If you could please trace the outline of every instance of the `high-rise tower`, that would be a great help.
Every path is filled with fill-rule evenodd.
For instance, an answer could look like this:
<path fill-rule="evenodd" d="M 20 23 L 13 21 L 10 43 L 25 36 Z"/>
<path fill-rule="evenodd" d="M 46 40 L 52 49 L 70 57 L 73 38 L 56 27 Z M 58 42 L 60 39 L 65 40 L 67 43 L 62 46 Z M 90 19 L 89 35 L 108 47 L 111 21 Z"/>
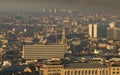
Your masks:
<path fill-rule="evenodd" d="M 46 13 L 47 9 L 45 8 L 44 7 L 43 12 Z"/>
<path fill-rule="evenodd" d="M 89 35 L 91 39 L 92 37 L 92 24 L 89 24 Z"/>
<path fill-rule="evenodd" d="M 93 24 L 93 29 L 94 29 L 93 33 L 93 37 L 96 38 L 97 38 L 97 24 L 95 24 L 94 26 Z"/>
<path fill-rule="evenodd" d="M 89 24 L 89 34 L 90 38 L 97 38 L 97 24 L 91 25 L 93 24 Z"/>
<path fill-rule="evenodd" d="M 100 38 L 106 38 L 107 34 L 107 27 L 109 26 L 102 24 L 100 25 L 98 25 L 97 28 L 97 37 Z"/>
<path fill-rule="evenodd" d="M 119 37 L 120 33 L 120 28 L 115 27 L 115 23 L 113 22 L 111 23 L 110 23 L 108 28 L 107 29 L 107 39 L 114 40 L 120 40 L 120 35 Z"/>

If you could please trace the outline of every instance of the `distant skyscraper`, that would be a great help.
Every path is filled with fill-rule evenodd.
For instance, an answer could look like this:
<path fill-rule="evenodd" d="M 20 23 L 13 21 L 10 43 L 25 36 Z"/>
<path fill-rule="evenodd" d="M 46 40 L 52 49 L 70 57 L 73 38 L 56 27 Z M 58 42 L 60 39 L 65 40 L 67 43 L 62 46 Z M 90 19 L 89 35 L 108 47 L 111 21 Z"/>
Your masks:
<path fill-rule="evenodd" d="M 110 23 L 109 27 L 107 29 L 107 39 L 114 40 L 120 40 L 120 28 L 116 28 L 114 23 Z"/>
<path fill-rule="evenodd" d="M 47 9 L 45 8 L 44 7 L 43 12 L 46 13 Z"/>
<path fill-rule="evenodd" d="M 93 24 L 89 24 L 89 34 L 90 38 L 94 37 L 92 35 L 92 28 L 93 30 L 92 25 Z"/>
<path fill-rule="evenodd" d="M 94 30 L 93 33 L 94 31 L 93 36 L 95 38 L 97 38 L 97 24 L 93 25 L 94 29 L 93 27 Z"/>
<path fill-rule="evenodd" d="M 50 8 L 49 11 L 51 13 L 55 13 L 55 10 L 52 8 Z"/>
<path fill-rule="evenodd" d="M 54 9 L 54 13 L 57 13 L 57 9 Z"/>
<path fill-rule="evenodd" d="M 107 34 L 107 27 L 109 26 L 105 25 L 98 25 L 97 30 L 97 31 L 98 38 L 106 38 Z"/>
<path fill-rule="evenodd" d="M 91 25 L 93 24 L 89 24 L 89 34 L 90 38 L 97 38 L 97 24 Z"/>
<path fill-rule="evenodd" d="M 117 31 L 116 33 L 117 29 L 116 28 L 112 28 L 108 27 L 107 30 L 107 39 L 114 40 L 116 39 L 116 35 Z"/>

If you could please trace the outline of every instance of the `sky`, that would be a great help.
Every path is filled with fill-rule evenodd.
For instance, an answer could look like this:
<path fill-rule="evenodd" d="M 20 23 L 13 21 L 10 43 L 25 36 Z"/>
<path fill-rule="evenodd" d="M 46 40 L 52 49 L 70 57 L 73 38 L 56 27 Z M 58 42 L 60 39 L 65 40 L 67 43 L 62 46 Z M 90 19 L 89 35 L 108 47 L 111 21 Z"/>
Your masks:
<path fill-rule="evenodd" d="M 81 10 L 79 9 L 87 10 L 91 9 L 92 11 L 92 9 L 96 10 L 97 9 L 104 9 L 108 10 L 107 9 L 111 10 L 115 10 L 115 9 L 119 10 L 120 8 L 120 0 L 0 0 L 0 9 L 33 9 L 38 10 L 36 9 L 51 8 L 55 8 L 66 9 L 70 9 Z"/>

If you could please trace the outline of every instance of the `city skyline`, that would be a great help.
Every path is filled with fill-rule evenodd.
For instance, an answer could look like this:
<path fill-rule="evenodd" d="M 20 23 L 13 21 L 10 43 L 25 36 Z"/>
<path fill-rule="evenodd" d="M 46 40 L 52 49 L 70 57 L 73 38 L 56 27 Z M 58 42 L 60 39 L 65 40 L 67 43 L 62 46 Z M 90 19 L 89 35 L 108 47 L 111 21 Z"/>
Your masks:
<path fill-rule="evenodd" d="M 66 9 L 81 10 L 96 10 L 100 9 L 107 10 L 119 10 L 120 6 L 120 4 L 119 6 L 120 1 L 116 0 L 0 0 L 0 9 L 25 9 L 36 10 L 46 8 L 55 8 Z"/>

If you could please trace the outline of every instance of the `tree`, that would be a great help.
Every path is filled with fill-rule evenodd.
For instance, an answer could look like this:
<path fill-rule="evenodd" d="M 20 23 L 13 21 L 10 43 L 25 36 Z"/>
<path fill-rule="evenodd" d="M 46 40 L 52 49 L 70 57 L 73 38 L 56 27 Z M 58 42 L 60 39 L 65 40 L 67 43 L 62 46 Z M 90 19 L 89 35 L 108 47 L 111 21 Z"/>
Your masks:
<path fill-rule="evenodd" d="M 40 39 L 39 38 L 35 38 L 31 41 L 34 43 L 39 43 Z"/>

